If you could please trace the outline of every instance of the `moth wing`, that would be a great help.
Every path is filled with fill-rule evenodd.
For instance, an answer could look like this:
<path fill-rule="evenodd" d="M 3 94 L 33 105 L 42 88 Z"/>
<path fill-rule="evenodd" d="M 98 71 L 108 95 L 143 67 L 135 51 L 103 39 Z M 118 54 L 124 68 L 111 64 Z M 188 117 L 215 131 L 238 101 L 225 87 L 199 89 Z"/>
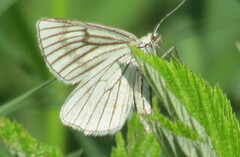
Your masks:
<path fill-rule="evenodd" d="M 127 44 L 135 44 L 138 39 L 132 34 L 122 30 L 115 28 L 102 25 L 84 22 L 79 21 L 75 20 L 52 18 L 43 18 L 37 22 L 37 30 L 39 45 L 43 56 L 48 67 L 53 74 L 60 80 L 67 84 L 73 84 L 81 81 L 83 78 L 90 77 L 95 74 L 95 69 L 98 67 L 106 68 L 109 65 L 103 64 L 106 60 L 114 55 L 120 56 L 124 53 L 130 53 L 124 49 L 129 49 Z"/>
<path fill-rule="evenodd" d="M 134 85 L 134 99 L 136 110 L 142 123 L 144 127 L 147 132 L 150 132 L 150 128 L 147 123 L 144 119 L 143 116 L 148 114 L 152 114 L 151 104 L 152 98 L 152 90 L 149 84 L 146 80 L 140 73 L 136 72 L 136 75 Z"/>
<path fill-rule="evenodd" d="M 131 68 L 131 64 L 123 64 L 119 63 L 125 58 L 117 60 L 118 64 L 114 64 L 106 69 L 98 73 L 92 78 L 87 79 L 81 82 L 77 87 L 70 95 L 61 109 L 60 118 L 64 124 L 73 128 L 82 131 L 86 135 L 91 135 L 100 136 L 108 134 L 112 134 L 121 129 L 132 110 L 134 101 L 133 98 L 133 92 L 132 85 L 135 79 L 134 76 L 135 68 Z"/>

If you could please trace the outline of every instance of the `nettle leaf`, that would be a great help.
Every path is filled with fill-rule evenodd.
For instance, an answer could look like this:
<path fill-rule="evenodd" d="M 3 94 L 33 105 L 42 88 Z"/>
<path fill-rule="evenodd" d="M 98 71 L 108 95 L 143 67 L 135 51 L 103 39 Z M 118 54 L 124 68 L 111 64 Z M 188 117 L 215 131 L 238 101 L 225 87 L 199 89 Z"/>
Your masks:
<path fill-rule="evenodd" d="M 58 148 L 42 144 L 30 136 L 28 132 L 19 124 L 16 122 L 12 122 L 7 119 L 3 117 L 1 118 L 0 119 L 0 138 L 7 147 L 9 151 L 10 151 L 12 155 L 21 156 L 44 156 L 61 157 L 62 153 Z"/>
<path fill-rule="evenodd" d="M 169 156 L 239 156 L 240 154 L 239 123 L 232 111 L 231 105 L 226 96 L 218 86 L 212 87 L 199 76 L 195 74 L 177 61 L 172 59 L 169 62 L 157 56 L 149 56 L 137 48 L 131 47 L 133 51 L 133 54 L 141 70 L 153 89 L 159 99 L 168 112 L 173 122 L 166 117 L 158 113 L 148 118 L 148 122 L 163 150 L 164 155 Z"/>
<path fill-rule="evenodd" d="M 115 136 L 116 140 L 117 146 L 112 149 L 111 157 L 126 157 L 128 156 L 126 151 L 124 139 L 123 138 L 121 132 L 119 132 L 116 134 L 116 138 Z"/>
<path fill-rule="evenodd" d="M 156 157 L 160 156 L 161 149 L 153 134 L 154 133 L 149 133 L 148 135 L 140 122 L 140 121 L 139 117 L 135 114 L 134 114 L 128 123 L 127 140 L 127 141 L 124 140 L 121 132 L 116 133 L 116 144 L 117 146 L 113 148 L 111 155 L 111 157 L 153 157 L 157 156 Z"/>

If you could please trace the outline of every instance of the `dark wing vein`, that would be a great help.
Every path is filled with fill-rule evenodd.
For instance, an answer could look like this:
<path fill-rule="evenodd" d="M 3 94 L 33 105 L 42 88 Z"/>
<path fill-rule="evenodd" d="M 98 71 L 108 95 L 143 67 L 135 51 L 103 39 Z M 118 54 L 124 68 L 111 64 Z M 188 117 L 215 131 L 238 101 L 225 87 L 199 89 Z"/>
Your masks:
<path fill-rule="evenodd" d="M 43 46 L 43 50 L 55 45 L 59 43 L 65 42 L 66 41 L 70 39 L 79 38 L 83 37 L 83 35 L 75 35 L 77 36 L 67 37 L 69 38 L 66 37 L 65 39 L 59 40 L 48 45 L 44 47 Z M 52 51 L 55 51 L 59 49 L 69 45 L 69 43 L 67 44 L 60 46 L 62 47 L 57 48 L 54 50 Z M 54 52 L 51 52 L 46 55 L 47 56 L 53 53 Z M 76 43 L 76 41 L 72 42 L 70 44 Z M 77 42 L 80 42 L 82 40 L 77 40 Z"/>
<path fill-rule="evenodd" d="M 108 31 L 113 32 L 124 37 L 132 40 L 133 41 L 137 42 L 137 38 L 133 35 L 127 32 L 113 27 L 109 27 L 102 25 L 90 23 L 86 23 L 87 27 L 88 26 L 94 27 L 99 29 Z"/>
<path fill-rule="evenodd" d="M 40 39 L 43 41 L 50 38 L 61 35 L 65 34 L 65 35 L 69 33 L 78 32 L 84 31 L 84 29 L 78 29 L 74 30 L 64 31 L 58 33 L 52 34 L 43 38 Z"/>
<path fill-rule="evenodd" d="M 79 27 L 79 25 L 62 25 L 64 26 L 59 26 L 49 27 L 41 29 L 39 30 L 41 31 L 53 29 L 64 28 L 64 27 L 68 28 L 75 27 Z"/>
<path fill-rule="evenodd" d="M 44 56 L 47 57 L 60 50 L 70 45 L 81 42 L 83 40 L 75 40 L 77 41 L 68 42 L 68 43 L 57 48 L 53 50 L 49 53 L 46 55 Z M 65 53 L 64 55 L 69 54 L 69 53 L 81 48 L 87 44 L 83 44 L 85 45 L 82 45 L 76 48 Z"/>

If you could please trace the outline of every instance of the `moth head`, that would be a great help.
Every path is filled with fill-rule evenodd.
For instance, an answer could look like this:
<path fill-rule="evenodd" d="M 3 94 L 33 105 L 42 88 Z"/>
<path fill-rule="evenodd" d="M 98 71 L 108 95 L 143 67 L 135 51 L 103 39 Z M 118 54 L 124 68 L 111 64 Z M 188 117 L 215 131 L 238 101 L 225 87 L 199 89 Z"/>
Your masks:
<path fill-rule="evenodd" d="M 145 36 L 143 36 L 140 40 L 139 48 L 140 46 L 140 48 L 144 47 L 149 46 L 159 47 L 161 45 L 162 41 L 160 34 L 159 36 L 158 33 L 154 32 L 155 33 L 149 33 Z"/>
<path fill-rule="evenodd" d="M 151 35 L 151 40 L 154 45 L 154 46 L 159 47 L 160 47 L 161 43 L 162 45 L 162 41 L 161 34 L 160 36 L 157 32 L 153 32 Z"/>
<path fill-rule="evenodd" d="M 138 44 L 138 48 L 142 49 L 145 52 L 150 55 L 152 53 L 156 54 L 156 48 L 160 48 L 161 40 L 161 36 L 156 33 L 148 33 L 147 35 L 142 37 L 141 39 L 140 37 L 140 43 Z"/>

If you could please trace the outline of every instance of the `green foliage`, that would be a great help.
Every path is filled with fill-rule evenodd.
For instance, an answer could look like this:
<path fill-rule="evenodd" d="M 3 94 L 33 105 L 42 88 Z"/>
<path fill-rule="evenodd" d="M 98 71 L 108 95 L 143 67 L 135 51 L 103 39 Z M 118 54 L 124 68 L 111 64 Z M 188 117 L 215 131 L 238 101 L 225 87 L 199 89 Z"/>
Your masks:
<path fill-rule="evenodd" d="M 37 141 L 29 135 L 29 133 L 19 124 L 15 122 L 12 122 L 7 119 L 2 117 L 1 119 L 0 117 L 0 139 L 7 145 L 8 149 L 11 153 L 12 154 L 19 156 L 45 156 L 58 157 L 63 156 L 61 152 L 58 148 L 46 145 L 44 145 Z"/>
<path fill-rule="evenodd" d="M 83 152 L 83 150 L 81 149 L 79 150 L 78 150 L 70 154 L 66 155 L 66 157 L 81 157 L 81 156 Z"/>
<path fill-rule="evenodd" d="M 53 85 L 24 98 L 20 97 L 15 102 L 14 98 L 31 89 L 49 79 L 50 74 L 45 64 L 39 48 L 37 44 L 36 31 L 36 21 L 43 17 L 59 17 L 99 23 L 104 24 L 126 30 L 140 37 L 151 31 L 159 20 L 180 2 L 179 0 L 169 1 L 150 1 L 142 0 L 120 1 L 101 0 L 101 1 L 90 0 L 86 1 L 72 0 L 48 0 L 32 1 L 8 0 L 0 0 L 0 104 L 5 106 L 0 108 L 0 114 L 6 116 L 10 119 L 14 119 L 28 128 L 37 139 L 56 145 L 66 154 L 82 148 L 85 156 L 91 156 L 95 157 L 97 152 L 102 152 L 100 156 L 108 156 L 114 143 L 112 136 L 108 136 L 99 138 L 83 136 L 82 134 L 67 127 L 64 127 L 59 119 L 59 110 L 72 89 L 70 85 L 67 87 L 57 80 Z M 183 61 L 187 65 L 194 71 L 201 74 L 211 84 L 218 82 L 231 100 L 233 108 L 237 116 L 240 117 L 240 98 L 239 94 L 240 88 L 240 75 L 239 71 L 240 63 L 239 47 L 240 27 L 240 16 L 239 1 L 234 0 L 228 1 L 210 0 L 212 1 L 188 1 L 175 13 L 162 24 L 158 32 L 163 38 L 163 42 L 160 48 L 167 49 L 172 45 L 176 46 Z M 171 132 L 179 128 L 177 135 L 190 139 L 198 139 L 201 141 L 206 141 L 196 135 L 196 131 L 186 131 L 195 129 L 185 126 L 183 122 L 175 120 L 172 125 L 168 126 L 169 120 L 153 116 L 149 118 L 154 118 Z M 0 156 L 2 156 L 2 150 L 6 150 L 5 146 L 0 141 Z M 208 135 L 205 130 L 201 135 Z M 184 125 L 184 127 L 176 126 L 174 124 Z M 233 43 L 238 40 L 237 47 Z"/>
<path fill-rule="evenodd" d="M 30 96 L 31 96 L 38 91 L 51 83 L 56 80 L 55 78 L 53 79 L 51 79 L 47 81 L 32 89 L 18 97 L 7 103 L 1 105 L 0 108 L 0 115 L 5 115 L 14 110 L 16 110 L 17 106 L 19 109 L 19 105 L 18 104 L 22 101 Z"/>
<path fill-rule="evenodd" d="M 116 135 L 116 140 L 117 146 L 112 149 L 111 157 L 157 157 L 159 156 L 161 151 L 160 147 L 152 133 L 147 134 L 142 125 L 140 122 L 139 118 L 135 113 L 129 122 L 128 121 L 127 141 L 125 142 L 123 138 L 122 132 L 118 132 Z"/>
<path fill-rule="evenodd" d="M 1 3 L 0 8 L 0 15 L 9 8 L 12 4 L 16 2 L 16 0 L 6 0 L 8 1 L 4 0 L 0 0 L 0 5 Z"/>
<path fill-rule="evenodd" d="M 211 156 L 237 156 L 240 154 L 239 123 L 232 111 L 230 103 L 217 85 L 213 88 L 200 77 L 192 72 L 175 60 L 171 60 L 168 62 L 157 56 L 149 56 L 136 48 L 132 48 L 135 53 L 133 53 L 144 75 L 160 100 L 169 113 L 170 117 L 175 121 L 173 122 L 169 121 L 167 118 L 157 113 L 148 121 L 163 150 L 164 154 L 171 156 L 207 156 L 211 153 Z"/>
<path fill-rule="evenodd" d="M 239 52 L 240 52 L 240 42 L 236 42 L 236 46 Z"/>
<path fill-rule="evenodd" d="M 114 147 L 112 150 L 112 152 L 111 157 L 126 157 L 128 156 L 126 151 L 124 139 L 123 139 L 121 131 L 120 133 L 119 131 L 116 135 L 116 139 L 117 147 Z"/>

